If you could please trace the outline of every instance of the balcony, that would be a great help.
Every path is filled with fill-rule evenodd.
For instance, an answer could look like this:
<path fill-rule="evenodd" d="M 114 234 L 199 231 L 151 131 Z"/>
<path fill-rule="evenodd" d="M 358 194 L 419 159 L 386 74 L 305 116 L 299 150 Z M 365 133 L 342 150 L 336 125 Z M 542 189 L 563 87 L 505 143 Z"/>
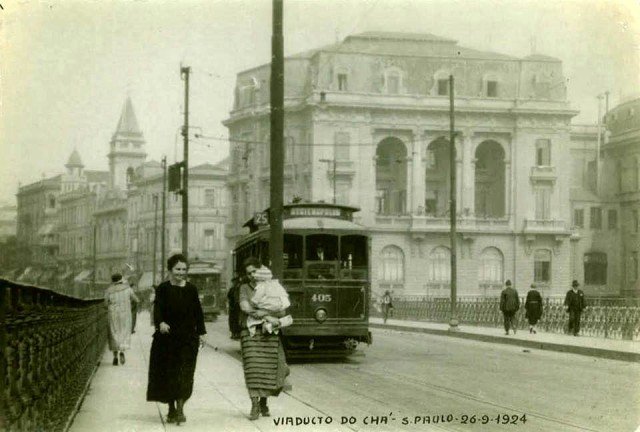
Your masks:
<path fill-rule="evenodd" d="M 531 168 L 531 172 L 530 177 L 532 182 L 555 182 L 557 178 L 556 171 L 554 166 L 535 166 Z"/>
<path fill-rule="evenodd" d="M 508 218 L 480 218 L 472 216 L 458 217 L 457 222 L 457 230 L 469 232 L 504 232 L 510 227 Z M 417 215 L 411 215 L 411 231 L 450 232 L 450 217 L 436 217 Z"/>
<path fill-rule="evenodd" d="M 547 220 L 525 219 L 523 232 L 526 234 L 569 234 L 564 221 L 551 219 Z"/>

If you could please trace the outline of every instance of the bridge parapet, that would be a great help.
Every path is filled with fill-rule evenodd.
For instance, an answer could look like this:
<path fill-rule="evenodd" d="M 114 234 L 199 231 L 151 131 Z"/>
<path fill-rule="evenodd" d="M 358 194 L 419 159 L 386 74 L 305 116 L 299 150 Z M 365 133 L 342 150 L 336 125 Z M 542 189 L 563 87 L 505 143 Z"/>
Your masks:
<path fill-rule="evenodd" d="M 77 405 L 104 351 L 107 340 L 107 313 L 102 299 L 84 300 L 68 296 L 46 289 L 23 285 L 0 279 L 0 323 L 4 324 L 0 333 L 0 345 L 3 349 L 1 367 L 6 385 L 0 388 L 0 430 L 13 431 L 28 431 L 32 430 L 65 431 Z"/>
<path fill-rule="evenodd" d="M 640 340 L 640 298 L 593 298 L 587 300 L 587 306 L 581 317 L 581 335 L 623 340 Z M 450 299 L 445 297 L 411 296 L 395 296 L 392 301 L 394 307 L 391 318 L 398 319 L 444 323 L 450 322 Z M 499 297 L 458 297 L 457 302 L 457 311 L 458 319 L 461 324 L 486 327 L 503 327 L 503 316 L 499 309 Z M 553 297 L 544 299 L 543 314 L 536 327 L 550 333 L 565 333 L 568 322 L 568 316 L 563 307 L 564 298 Z M 524 299 L 521 297 L 521 307 L 516 316 L 518 329 L 527 329 L 528 323 L 524 308 Z M 381 316 L 380 308 L 377 299 L 373 299 L 372 316 Z"/>

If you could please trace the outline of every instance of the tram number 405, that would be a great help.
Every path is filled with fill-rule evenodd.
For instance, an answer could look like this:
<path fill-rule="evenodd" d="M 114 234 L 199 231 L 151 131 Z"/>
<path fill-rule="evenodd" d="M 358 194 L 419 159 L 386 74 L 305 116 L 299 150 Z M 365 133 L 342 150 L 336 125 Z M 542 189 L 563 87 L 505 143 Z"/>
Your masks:
<path fill-rule="evenodd" d="M 330 302 L 332 301 L 332 297 L 331 294 L 313 294 L 312 298 L 311 296 L 311 301 L 314 302 Z"/>

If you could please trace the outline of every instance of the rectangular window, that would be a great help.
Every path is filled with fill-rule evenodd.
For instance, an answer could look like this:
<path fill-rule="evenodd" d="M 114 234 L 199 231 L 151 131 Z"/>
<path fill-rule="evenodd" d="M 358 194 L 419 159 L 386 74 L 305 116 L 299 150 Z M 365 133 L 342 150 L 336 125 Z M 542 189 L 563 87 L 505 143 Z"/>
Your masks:
<path fill-rule="evenodd" d="M 599 207 L 591 207 L 590 212 L 590 228 L 593 229 L 601 229 L 602 227 L 602 209 Z"/>
<path fill-rule="evenodd" d="M 577 228 L 584 228 L 584 210 L 582 209 L 574 209 L 574 215 L 573 226 Z"/>
<path fill-rule="evenodd" d="M 627 274 L 628 274 L 628 284 L 630 285 L 637 281 L 639 273 L 638 264 L 638 251 L 634 251 L 630 253 L 629 262 L 629 266 Z"/>
<path fill-rule="evenodd" d="M 613 209 L 609 209 L 608 212 L 608 229 L 611 230 L 617 229 L 618 225 L 617 215 L 618 216 L 617 210 Z"/>
<path fill-rule="evenodd" d="M 215 189 L 205 189 L 204 204 L 207 207 L 214 207 L 215 205 Z"/>
<path fill-rule="evenodd" d="M 214 250 L 215 248 L 215 230 L 213 229 L 208 229 L 204 230 L 204 249 L 207 250 Z"/>
<path fill-rule="evenodd" d="M 394 74 L 390 74 L 386 76 L 387 82 L 387 93 L 390 94 L 399 94 L 400 92 L 400 78 L 398 75 Z"/>
<path fill-rule="evenodd" d="M 551 279 L 550 273 L 551 269 L 551 265 L 550 254 L 548 251 L 540 251 L 536 252 L 534 264 L 534 282 L 543 283 L 549 283 Z"/>
<path fill-rule="evenodd" d="M 335 137 L 335 157 L 336 161 L 343 161 L 350 160 L 350 151 L 349 147 L 350 143 L 350 137 L 348 133 L 342 132 L 336 132 Z"/>
<path fill-rule="evenodd" d="M 603 253 L 599 253 L 588 253 L 584 255 L 584 278 L 585 284 L 594 285 L 606 285 L 607 281 L 607 255 Z"/>
<path fill-rule="evenodd" d="M 498 95 L 497 87 L 498 85 L 497 81 L 487 81 L 487 97 L 497 97 Z"/>
<path fill-rule="evenodd" d="M 441 96 L 444 96 L 449 94 L 449 80 L 447 79 L 439 79 L 437 83 L 438 87 L 438 89 L 437 87 L 438 92 L 437 94 Z"/>
<path fill-rule="evenodd" d="M 546 187 L 543 188 L 537 188 L 535 192 L 536 205 L 535 209 L 536 213 L 535 216 L 536 220 L 550 220 L 550 203 L 551 189 Z"/>
<path fill-rule="evenodd" d="M 551 166 L 550 155 L 550 140 L 546 139 L 537 139 L 536 142 L 536 166 Z"/>
<path fill-rule="evenodd" d="M 340 72 L 337 76 L 338 80 L 338 90 L 341 91 L 346 91 L 348 90 L 347 85 L 347 74 L 341 73 Z"/>

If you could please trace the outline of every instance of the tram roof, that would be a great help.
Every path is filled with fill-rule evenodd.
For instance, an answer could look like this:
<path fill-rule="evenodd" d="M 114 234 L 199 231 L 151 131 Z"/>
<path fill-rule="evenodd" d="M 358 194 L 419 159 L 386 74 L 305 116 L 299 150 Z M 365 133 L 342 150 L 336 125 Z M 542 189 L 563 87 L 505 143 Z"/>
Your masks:
<path fill-rule="evenodd" d="M 352 222 L 352 213 L 360 211 L 360 208 L 345 205 L 316 202 L 307 202 L 305 203 L 299 203 L 283 205 L 283 226 L 286 227 L 286 222 L 297 219 L 306 219 L 310 218 L 326 220 L 340 220 Z M 251 218 L 242 226 L 250 228 L 250 232 L 254 232 L 260 228 L 255 222 L 255 218 Z M 338 210 L 340 215 L 337 217 L 335 216 L 321 215 L 321 209 L 334 210 Z M 314 210 L 307 214 L 295 214 L 297 209 L 307 209 Z M 269 214 L 270 208 L 268 208 L 262 213 Z M 363 228 L 357 224 L 353 224 L 359 230 Z M 335 228 L 338 229 L 346 229 L 344 228 Z"/>

